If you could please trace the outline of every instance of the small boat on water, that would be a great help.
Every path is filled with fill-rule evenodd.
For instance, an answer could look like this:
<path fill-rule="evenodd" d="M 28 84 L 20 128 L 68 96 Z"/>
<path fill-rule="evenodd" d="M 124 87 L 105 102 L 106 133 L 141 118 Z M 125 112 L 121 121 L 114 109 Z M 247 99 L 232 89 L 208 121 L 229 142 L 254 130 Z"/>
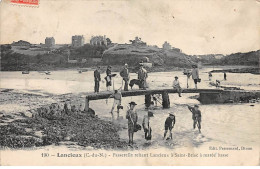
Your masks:
<path fill-rule="evenodd" d="M 48 71 L 43 72 L 47 75 L 51 75 L 51 73 L 52 72 Z"/>
<path fill-rule="evenodd" d="M 79 74 L 80 73 L 89 71 L 89 68 L 81 68 L 77 70 Z"/>
<path fill-rule="evenodd" d="M 22 71 L 22 74 L 29 74 L 29 71 Z"/>

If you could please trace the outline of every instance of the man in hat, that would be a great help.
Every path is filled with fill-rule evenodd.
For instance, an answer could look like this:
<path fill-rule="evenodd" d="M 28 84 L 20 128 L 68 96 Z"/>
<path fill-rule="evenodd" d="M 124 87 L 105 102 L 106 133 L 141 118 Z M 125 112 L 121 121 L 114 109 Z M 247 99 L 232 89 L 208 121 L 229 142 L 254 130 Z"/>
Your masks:
<path fill-rule="evenodd" d="M 123 69 L 120 73 L 121 78 L 122 77 L 125 84 L 124 87 L 124 91 L 128 91 L 128 84 L 130 77 L 129 75 L 128 64 L 125 64 Z"/>
<path fill-rule="evenodd" d="M 179 81 L 177 76 L 175 76 L 175 80 L 173 82 L 173 89 L 176 89 L 179 95 L 180 98 L 181 96 L 182 89 L 181 89 Z"/>
<path fill-rule="evenodd" d="M 148 76 L 147 71 L 144 69 L 143 64 L 140 64 L 140 68 L 138 72 L 138 79 L 140 82 L 139 88 L 142 89 L 146 89 L 146 82 L 147 84 L 146 80 Z"/>
<path fill-rule="evenodd" d="M 201 111 L 199 110 L 199 106 L 196 104 L 194 107 L 188 106 L 188 109 L 192 112 L 193 126 L 194 130 L 196 128 L 196 124 L 199 130 L 199 133 L 201 133 Z"/>
<path fill-rule="evenodd" d="M 176 120 L 175 122 L 175 117 L 173 113 L 169 113 L 169 116 L 166 118 L 165 123 L 165 127 L 164 138 L 163 138 L 164 140 L 166 136 L 169 129 L 170 135 L 170 137 L 167 137 L 167 140 L 172 139 L 172 130 L 174 127 Z"/>
<path fill-rule="evenodd" d="M 99 88 L 100 84 L 99 84 L 101 80 L 100 73 L 100 66 L 98 66 L 96 70 L 94 72 L 94 79 L 95 83 L 94 90 L 95 94 L 97 92 L 98 93 L 99 92 Z"/>
<path fill-rule="evenodd" d="M 198 69 L 196 65 L 192 65 L 192 69 L 193 68 L 191 73 L 192 77 L 193 81 L 194 79 L 195 89 L 197 89 L 197 85 L 199 77 L 199 73 Z"/>
<path fill-rule="evenodd" d="M 136 111 L 134 109 L 137 104 L 134 102 L 130 102 L 129 105 L 130 105 L 130 109 L 126 112 L 126 119 L 128 119 L 128 131 L 129 141 L 129 145 L 133 145 L 133 141 L 134 131 L 135 126 L 137 122 L 138 118 Z"/>
<path fill-rule="evenodd" d="M 152 130 L 150 126 L 150 117 L 154 117 L 153 114 L 153 112 L 152 111 L 148 111 L 147 115 L 144 115 L 142 124 L 145 134 L 145 139 L 147 140 L 151 140 L 152 137 L 151 132 L 152 134 Z"/>

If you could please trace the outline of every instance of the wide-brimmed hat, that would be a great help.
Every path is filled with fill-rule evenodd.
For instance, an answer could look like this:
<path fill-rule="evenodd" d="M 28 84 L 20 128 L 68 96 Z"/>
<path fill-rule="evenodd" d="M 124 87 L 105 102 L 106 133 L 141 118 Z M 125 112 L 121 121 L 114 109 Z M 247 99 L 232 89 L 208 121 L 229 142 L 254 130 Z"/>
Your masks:
<path fill-rule="evenodd" d="M 194 106 L 195 107 L 199 107 L 196 103 Z"/>
<path fill-rule="evenodd" d="M 136 103 L 132 101 L 133 102 L 128 103 L 131 105 L 138 105 Z"/>
<path fill-rule="evenodd" d="M 169 113 L 170 116 L 174 116 L 174 114 L 173 113 Z"/>
<path fill-rule="evenodd" d="M 155 114 L 151 111 L 148 111 L 148 115 L 149 117 L 153 117 L 154 115 Z"/>

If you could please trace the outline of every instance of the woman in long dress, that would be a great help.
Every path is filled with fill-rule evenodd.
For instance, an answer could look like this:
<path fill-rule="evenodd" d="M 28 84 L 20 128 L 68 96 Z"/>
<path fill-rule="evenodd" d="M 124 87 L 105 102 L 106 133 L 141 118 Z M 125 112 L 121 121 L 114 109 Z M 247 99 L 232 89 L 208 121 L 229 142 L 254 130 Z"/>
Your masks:
<path fill-rule="evenodd" d="M 106 76 L 107 74 L 106 79 L 106 83 L 107 91 L 110 91 L 110 86 L 112 86 L 112 79 L 111 70 L 111 66 L 108 66 L 106 72 Z"/>

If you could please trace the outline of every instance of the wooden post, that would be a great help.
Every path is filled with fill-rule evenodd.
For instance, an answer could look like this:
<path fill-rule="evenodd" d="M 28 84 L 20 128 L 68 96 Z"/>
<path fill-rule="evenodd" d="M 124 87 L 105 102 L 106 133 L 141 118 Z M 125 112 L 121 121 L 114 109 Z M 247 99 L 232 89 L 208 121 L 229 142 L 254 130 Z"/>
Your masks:
<path fill-rule="evenodd" d="M 147 109 L 151 104 L 151 95 L 150 94 L 146 94 L 145 97 L 145 105 Z"/>
<path fill-rule="evenodd" d="M 88 96 L 86 96 L 85 103 L 85 107 L 84 111 L 87 111 L 88 113 L 89 109 L 89 101 Z"/>
<path fill-rule="evenodd" d="M 162 95 L 162 102 L 163 108 L 170 108 L 170 101 L 169 96 L 167 92 L 163 92 Z"/>

